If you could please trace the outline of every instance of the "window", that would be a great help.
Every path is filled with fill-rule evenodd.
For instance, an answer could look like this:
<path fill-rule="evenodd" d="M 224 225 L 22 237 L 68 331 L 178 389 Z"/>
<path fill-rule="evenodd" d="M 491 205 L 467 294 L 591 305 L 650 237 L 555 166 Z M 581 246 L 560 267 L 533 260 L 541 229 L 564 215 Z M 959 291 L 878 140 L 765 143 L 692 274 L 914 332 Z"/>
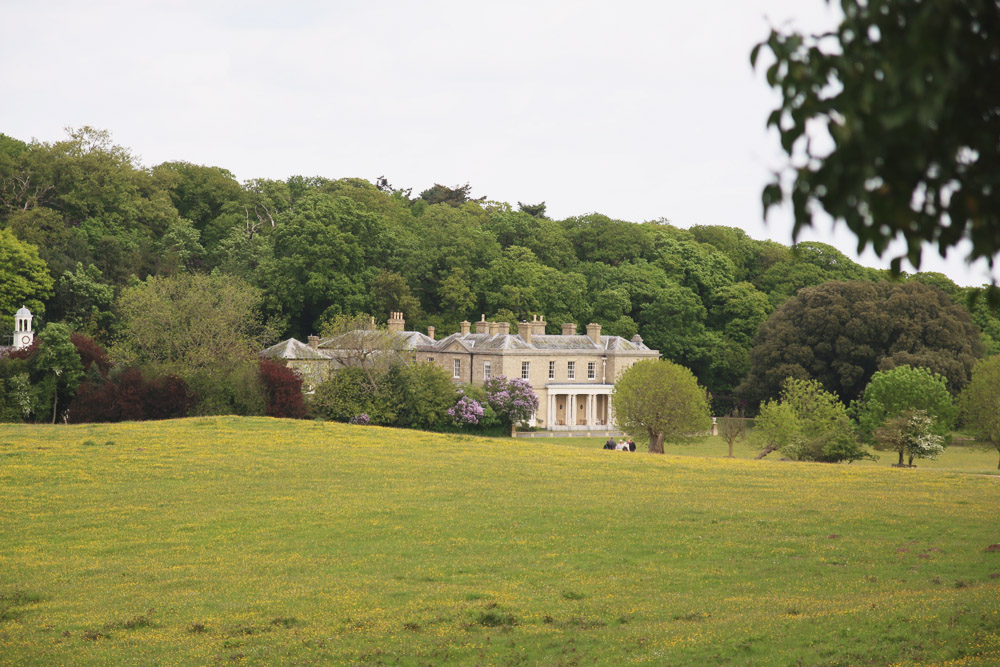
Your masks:
<path fill-rule="evenodd" d="M 596 379 L 596 362 L 588 362 L 587 371 L 587 375 L 588 379 Z"/>
<path fill-rule="evenodd" d="M 575 379 L 575 361 L 567 361 L 567 379 L 571 380 Z"/>
<path fill-rule="evenodd" d="M 522 361 L 521 368 L 521 375 L 522 379 L 529 379 L 530 371 L 530 361 Z"/>
<path fill-rule="evenodd" d="M 461 378 L 461 360 L 456 358 L 453 362 L 453 378 Z"/>
<path fill-rule="evenodd" d="M 555 379 L 555 371 L 556 361 L 549 361 L 549 365 L 548 376 L 549 379 Z"/>
<path fill-rule="evenodd" d="M 491 362 L 485 361 L 483 369 L 483 376 L 484 380 L 491 379 Z"/>
<path fill-rule="evenodd" d="M 433 356 L 429 356 L 427 359 L 428 362 L 434 362 L 434 358 Z"/>

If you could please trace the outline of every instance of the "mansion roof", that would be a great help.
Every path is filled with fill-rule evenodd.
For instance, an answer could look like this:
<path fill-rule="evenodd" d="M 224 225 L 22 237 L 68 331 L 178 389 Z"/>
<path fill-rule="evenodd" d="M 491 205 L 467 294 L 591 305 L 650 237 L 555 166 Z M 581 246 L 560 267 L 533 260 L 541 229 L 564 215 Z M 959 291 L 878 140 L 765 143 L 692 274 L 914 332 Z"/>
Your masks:
<path fill-rule="evenodd" d="M 637 336 L 630 340 L 617 336 L 600 335 L 599 344 L 586 335 L 548 335 L 542 334 L 532 335 L 528 343 L 520 334 L 455 333 L 438 340 L 416 331 L 399 331 L 399 335 L 406 341 L 406 350 L 429 352 L 454 351 L 455 345 L 469 352 L 496 353 L 502 354 L 509 351 L 592 352 L 596 353 L 615 352 L 635 352 L 656 353 L 643 343 L 641 338 Z M 265 349 L 261 354 L 266 357 L 280 359 L 332 359 L 331 350 L 336 349 L 337 338 L 320 340 L 316 348 L 292 338 Z"/>

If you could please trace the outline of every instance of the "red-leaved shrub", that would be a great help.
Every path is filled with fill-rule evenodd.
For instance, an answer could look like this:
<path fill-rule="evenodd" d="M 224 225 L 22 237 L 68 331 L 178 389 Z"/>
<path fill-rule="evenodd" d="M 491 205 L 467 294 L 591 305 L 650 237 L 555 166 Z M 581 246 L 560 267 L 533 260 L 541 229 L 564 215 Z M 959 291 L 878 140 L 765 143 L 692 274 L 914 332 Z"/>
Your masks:
<path fill-rule="evenodd" d="M 264 358 L 259 364 L 259 373 L 265 389 L 266 399 L 266 415 L 274 417 L 302 419 L 306 416 L 302 393 L 302 379 L 295 371 L 279 363 Z"/>
<path fill-rule="evenodd" d="M 70 337 L 71 342 L 75 347 L 80 358 L 85 372 L 90 370 L 92 366 L 95 366 L 101 377 L 107 378 L 109 371 L 113 365 L 104 349 L 100 346 L 91 338 L 83 334 L 73 332 Z"/>
<path fill-rule="evenodd" d="M 152 420 L 184 417 L 195 403 L 195 397 L 182 378 L 170 375 L 146 381 L 139 368 L 129 368 L 99 384 L 88 380 L 81 384 L 69 409 L 70 421 L 78 423 Z"/>

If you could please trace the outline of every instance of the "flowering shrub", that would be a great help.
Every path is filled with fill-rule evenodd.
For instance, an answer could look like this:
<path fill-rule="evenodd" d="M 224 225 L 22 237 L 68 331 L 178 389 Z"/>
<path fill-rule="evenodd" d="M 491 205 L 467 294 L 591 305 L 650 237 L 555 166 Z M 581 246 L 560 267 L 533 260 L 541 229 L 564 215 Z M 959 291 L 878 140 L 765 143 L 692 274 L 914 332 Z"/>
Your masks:
<path fill-rule="evenodd" d="M 483 417 L 485 412 L 484 408 L 474 399 L 463 395 L 454 406 L 448 409 L 448 415 L 451 416 L 455 423 L 459 425 L 477 425 Z"/>
<path fill-rule="evenodd" d="M 500 419 L 509 424 L 515 424 L 528 421 L 538 408 L 538 400 L 527 380 L 520 378 L 508 378 L 502 375 L 498 375 L 485 381 L 482 386 L 486 392 L 488 403 Z"/>
<path fill-rule="evenodd" d="M 370 423 L 370 419 L 368 413 L 362 413 L 357 415 L 352 416 L 349 420 L 349 424 L 362 425 L 367 425 Z"/>

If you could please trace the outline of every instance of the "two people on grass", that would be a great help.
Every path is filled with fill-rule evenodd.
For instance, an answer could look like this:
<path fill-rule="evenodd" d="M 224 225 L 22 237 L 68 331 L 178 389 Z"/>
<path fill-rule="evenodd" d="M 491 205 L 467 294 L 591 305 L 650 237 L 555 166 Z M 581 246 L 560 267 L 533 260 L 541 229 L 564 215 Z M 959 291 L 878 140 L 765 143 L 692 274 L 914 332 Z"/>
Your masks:
<path fill-rule="evenodd" d="M 637 447 L 634 442 L 630 437 L 627 441 L 624 439 L 620 439 L 617 443 L 613 437 L 609 436 L 608 441 L 604 444 L 604 449 L 611 450 L 635 452 Z"/>

